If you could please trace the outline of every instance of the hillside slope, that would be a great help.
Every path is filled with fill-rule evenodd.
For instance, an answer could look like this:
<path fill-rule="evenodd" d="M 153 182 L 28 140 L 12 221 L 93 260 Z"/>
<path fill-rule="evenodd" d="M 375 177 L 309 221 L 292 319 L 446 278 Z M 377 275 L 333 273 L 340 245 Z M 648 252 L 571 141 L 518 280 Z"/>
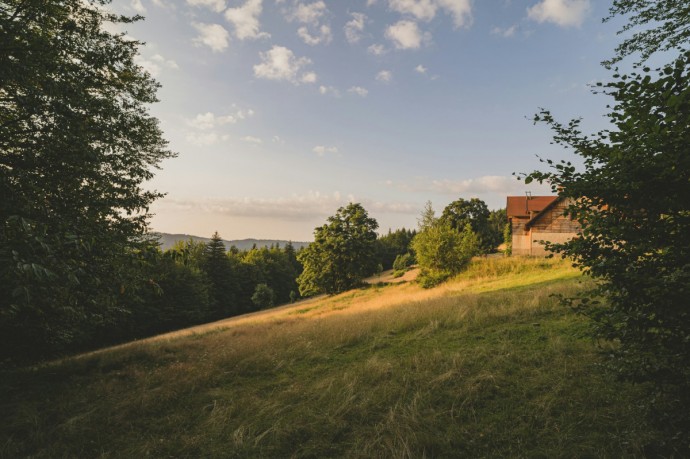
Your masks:
<path fill-rule="evenodd" d="M 502 259 L 475 261 L 467 272 L 437 289 L 423 290 L 413 284 L 371 287 L 183 331 L 38 368 L 7 372 L 1 377 L 0 457 L 435 457 L 562 457 L 641 456 L 644 443 L 654 434 L 643 423 L 635 403 L 638 388 L 614 382 L 601 372 L 596 346 L 583 336 L 587 324 L 557 304 L 552 293 L 571 294 L 583 287 L 578 273 L 561 261 Z"/>

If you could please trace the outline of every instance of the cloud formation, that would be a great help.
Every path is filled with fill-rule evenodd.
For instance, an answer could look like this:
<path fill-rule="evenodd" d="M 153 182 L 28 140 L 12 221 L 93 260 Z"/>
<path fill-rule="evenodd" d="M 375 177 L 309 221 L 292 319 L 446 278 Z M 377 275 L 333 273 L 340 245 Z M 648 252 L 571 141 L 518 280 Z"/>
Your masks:
<path fill-rule="evenodd" d="M 419 49 L 423 43 L 430 41 L 431 37 L 429 33 L 422 33 L 416 22 L 406 20 L 402 20 L 390 26 L 386 29 L 385 35 L 393 44 L 397 49 Z"/>
<path fill-rule="evenodd" d="M 235 124 L 254 115 L 254 111 L 250 109 L 246 110 L 237 109 L 235 112 L 224 115 L 217 115 L 211 112 L 197 114 L 194 118 L 185 120 L 189 129 L 185 134 L 186 140 L 192 144 L 198 146 L 209 146 L 229 139 L 229 135 L 218 131 L 222 126 Z"/>
<path fill-rule="evenodd" d="M 240 40 L 270 37 L 269 33 L 260 32 L 260 28 L 259 17 L 262 11 L 262 0 L 248 0 L 244 5 L 234 8 L 228 8 L 225 12 L 225 19 L 234 26 L 235 36 Z"/>
<path fill-rule="evenodd" d="M 279 46 L 273 46 L 269 51 L 260 53 L 261 63 L 253 66 L 254 74 L 257 78 L 273 80 L 277 81 L 282 80 L 288 81 L 294 84 L 305 83 L 314 83 L 317 79 L 317 75 L 313 72 L 303 72 L 304 67 L 312 62 L 306 57 L 297 58 L 291 50 L 285 47 Z"/>
<path fill-rule="evenodd" d="M 334 146 L 329 146 L 317 145 L 319 146 L 315 146 L 312 150 L 313 152 L 320 156 L 324 156 L 326 153 L 330 153 L 334 154 L 338 153 L 338 148 Z"/>
<path fill-rule="evenodd" d="M 298 36 L 307 44 L 313 46 L 320 44 L 326 44 L 330 43 L 332 39 L 332 35 L 331 31 L 330 26 L 326 25 L 321 25 L 318 29 L 318 35 L 312 35 L 306 26 L 303 26 L 298 29 Z"/>
<path fill-rule="evenodd" d="M 328 11 L 326 4 L 320 0 L 310 4 L 302 3 L 298 3 L 291 13 L 288 14 L 288 20 L 301 22 L 307 24 L 317 25 L 321 19 Z"/>
<path fill-rule="evenodd" d="M 385 70 L 381 70 L 383 71 L 378 72 L 375 78 L 378 81 L 385 83 L 387 83 L 391 81 L 393 76 L 391 71 Z"/>
<path fill-rule="evenodd" d="M 370 54 L 378 56 L 385 54 L 387 51 L 385 47 L 383 45 L 379 44 L 372 44 L 367 48 L 367 52 Z"/>
<path fill-rule="evenodd" d="M 443 11 L 453 17 L 454 28 L 466 27 L 471 25 L 473 20 L 472 15 L 472 7 L 471 0 L 388 0 L 388 4 L 390 9 L 405 15 L 411 16 L 418 20 L 427 22 L 433 20 L 439 10 Z"/>
<path fill-rule="evenodd" d="M 165 58 L 159 54 L 155 54 L 149 58 L 145 58 L 140 55 L 135 56 L 134 62 L 155 77 L 161 74 L 162 69 L 178 69 L 179 67 L 175 61 L 170 59 Z"/>
<path fill-rule="evenodd" d="M 591 9 L 590 0 L 542 0 L 528 9 L 528 17 L 540 23 L 549 22 L 556 24 L 562 27 L 580 27 Z"/>
<path fill-rule="evenodd" d="M 522 195 L 526 187 L 524 183 L 511 176 L 484 176 L 462 180 L 428 180 L 424 179 L 408 184 L 396 185 L 392 183 L 388 183 L 388 185 L 395 186 L 405 191 L 420 192 L 432 192 L 447 195 L 455 196 L 465 194 L 476 196 L 482 194 L 497 194 L 502 196 L 513 195 Z M 543 192 L 548 193 L 549 188 L 545 185 L 530 185 L 531 188 L 543 189 Z"/>
<path fill-rule="evenodd" d="M 221 52 L 228 47 L 229 41 L 229 34 L 225 28 L 218 24 L 195 23 L 192 24 L 195 29 L 199 32 L 199 36 L 193 40 L 195 44 L 208 46 L 214 52 Z"/>
<path fill-rule="evenodd" d="M 368 94 L 368 90 L 365 88 L 358 86 L 354 86 L 348 89 L 348 93 L 359 95 L 357 96 L 366 97 Z"/>
<path fill-rule="evenodd" d="M 363 32 L 367 16 L 361 13 L 355 12 L 349 14 L 354 18 L 347 22 L 344 28 L 346 38 L 349 43 L 355 43 L 359 42 L 362 37 L 362 32 Z"/>
<path fill-rule="evenodd" d="M 226 8 L 225 0 L 186 0 L 187 4 L 192 6 L 203 7 L 209 8 L 209 9 L 218 13 L 222 12 Z"/>
<path fill-rule="evenodd" d="M 328 86 L 322 85 L 319 88 L 319 93 L 323 95 L 330 95 L 334 97 L 340 97 L 340 91 L 336 88 L 332 86 Z"/>
<path fill-rule="evenodd" d="M 359 202 L 371 212 L 416 215 L 419 211 L 419 206 L 414 204 L 397 202 L 383 202 L 356 198 L 353 194 L 344 195 L 339 192 L 327 193 L 311 191 L 304 194 L 294 194 L 289 196 L 269 199 L 250 197 L 238 197 L 222 199 L 208 199 L 196 200 L 165 198 L 157 201 L 158 205 L 181 212 L 200 211 L 204 213 L 237 217 L 243 217 L 275 219 L 290 221 L 306 221 L 318 218 L 325 218 L 333 214 L 335 210 L 352 202 Z"/>

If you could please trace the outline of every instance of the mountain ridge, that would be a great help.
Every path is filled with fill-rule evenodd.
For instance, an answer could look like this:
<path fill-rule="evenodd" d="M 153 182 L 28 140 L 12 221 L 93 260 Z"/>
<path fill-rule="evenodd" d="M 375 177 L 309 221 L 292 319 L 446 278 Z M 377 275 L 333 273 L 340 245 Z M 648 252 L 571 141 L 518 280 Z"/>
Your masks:
<path fill-rule="evenodd" d="M 258 248 L 278 245 L 282 247 L 291 242 L 296 251 L 309 245 L 311 242 L 299 241 L 294 241 L 274 239 L 262 239 L 246 238 L 248 239 L 230 240 L 222 239 L 227 251 L 233 246 L 242 251 L 249 250 L 255 246 Z M 175 233 L 153 232 L 158 238 L 161 250 L 165 251 L 173 247 L 177 241 L 186 241 L 191 239 L 195 242 L 199 242 L 208 243 L 212 238 L 203 237 L 180 233 Z"/>

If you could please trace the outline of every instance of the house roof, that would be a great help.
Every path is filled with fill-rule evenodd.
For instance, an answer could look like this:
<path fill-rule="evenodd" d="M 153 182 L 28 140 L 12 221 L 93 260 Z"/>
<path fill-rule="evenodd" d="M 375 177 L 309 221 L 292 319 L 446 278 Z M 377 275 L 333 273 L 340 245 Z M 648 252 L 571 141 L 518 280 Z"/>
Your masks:
<path fill-rule="evenodd" d="M 534 217 L 534 214 L 541 212 L 546 208 L 554 203 L 559 198 L 556 196 L 533 196 L 528 198 L 527 196 L 507 196 L 507 214 L 508 218 L 515 217 L 520 217 L 527 218 Z"/>

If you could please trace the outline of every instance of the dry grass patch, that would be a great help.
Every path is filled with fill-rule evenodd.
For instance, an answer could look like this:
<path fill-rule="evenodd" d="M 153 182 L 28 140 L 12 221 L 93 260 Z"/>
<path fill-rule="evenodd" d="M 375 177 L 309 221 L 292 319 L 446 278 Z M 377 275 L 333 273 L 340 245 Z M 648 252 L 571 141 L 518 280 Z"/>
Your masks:
<path fill-rule="evenodd" d="M 4 416 L 0 421 L 0 457 L 435 457 L 606 456 L 637 455 L 651 432 L 641 424 L 634 403 L 637 389 L 611 381 L 597 369 L 597 350 L 583 335 L 586 325 L 555 303 L 551 293 L 570 294 L 583 287 L 566 263 L 525 260 L 523 266 L 512 260 L 480 260 L 450 284 L 426 291 L 412 284 L 358 290 L 232 321 L 206 334 L 168 336 L 45 367 L 6 373 L 0 383 Z"/>

